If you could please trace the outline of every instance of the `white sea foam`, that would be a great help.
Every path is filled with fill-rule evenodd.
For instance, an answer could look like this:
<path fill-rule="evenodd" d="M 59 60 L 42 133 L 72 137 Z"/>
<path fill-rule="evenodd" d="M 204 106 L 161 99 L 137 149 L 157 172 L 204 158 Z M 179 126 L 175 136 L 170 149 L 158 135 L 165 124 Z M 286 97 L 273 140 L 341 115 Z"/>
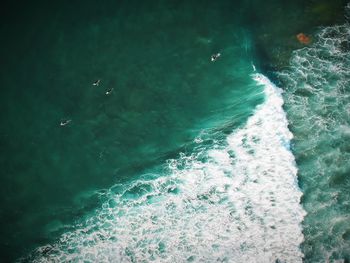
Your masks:
<path fill-rule="evenodd" d="M 297 184 L 297 170 L 289 146 L 292 135 L 288 129 L 286 116 L 282 108 L 283 101 L 280 90 L 261 74 L 253 74 L 258 85 L 263 85 L 266 98 L 265 102 L 257 108 L 254 115 L 249 118 L 245 126 L 228 136 L 225 145 L 216 145 L 203 151 L 187 156 L 183 154 L 177 159 L 169 160 L 169 174 L 138 180 L 129 185 L 116 185 L 109 190 L 109 200 L 84 223 L 73 231 L 64 234 L 56 244 L 40 248 L 36 251 L 35 262 L 60 262 L 64 261 L 91 262 L 261 262 L 302 262 L 302 255 L 299 247 L 303 239 L 300 225 L 305 214 L 299 203 L 301 194 Z"/>
<path fill-rule="evenodd" d="M 286 90 L 285 98 L 290 123 L 296 139 L 295 154 L 299 162 L 299 176 L 302 181 L 305 194 L 304 207 L 309 213 L 304 222 L 305 240 L 303 247 L 305 255 L 305 262 L 324 262 L 349 261 L 350 245 L 348 237 L 349 229 L 349 193 L 350 149 L 349 144 L 350 112 L 350 26 L 347 22 L 346 24 L 322 28 L 315 34 L 313 44 L 293 52 L 289 68 L 280 73 L 280 79 L 283 83 Z M 346 8 L 349 15 L 350 4 Z"/>

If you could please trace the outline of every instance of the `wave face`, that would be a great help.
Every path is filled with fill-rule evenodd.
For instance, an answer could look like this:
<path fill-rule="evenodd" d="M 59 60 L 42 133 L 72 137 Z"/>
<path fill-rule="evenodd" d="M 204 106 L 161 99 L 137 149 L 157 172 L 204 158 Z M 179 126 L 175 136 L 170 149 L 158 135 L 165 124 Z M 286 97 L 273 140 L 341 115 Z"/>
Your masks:
<path fill-rule="evenodd" d="M 168 160 L 166 174 L 148 174 L 128 185 L 116 185 L 108 190 L 105 195 L 108 200 L 73 231 L 63 234 L 57 243 L 36 249 L 31 258 L 35 262 L 61 262 L 66 261 L 103 262 L 276 262 L 301 262 L 303 255 L 299 247 L 303 240 L 301 224 L 305 213 L 299 203 L 301 196 L 296 177 L 297 171 L 292 153 L 289 148 L 292 135 L 288 129 L 288 123 L 282 107 L 283 103 L 280 89 L 275 86 L 263 75 L 256 73 L 253 77 L 257 84 L 263 86 L 266 99 L 264 103 L 259 105 L 243 127 L 228 135 L 224 143 L 215 143 L 211 147 L 205 146 L 201 137 L 196 138 L 197 147 L 191 155 L 180 154 L 180 158 Z"/>
<path fill-rule="evenodd" d="M 292 131 L 295 137 L 295 145 L 294 150 L 299 170 L 299 179 L 304 195 L 302 201 L 304 207 L 308 214 L 304 222 L 304 229 L 305 241 L 303 245 L 303 250 L 305 254 L 305 262 L 327 262 L 332 261 L 347 262 L 350 258 L 350 202 L 350 142 L 350 29 L 349 24 L 323 28 L 316 37 L 314 43 L 310 46 L 294 52 L 289 70 L 282 72 L 280 76 L 286 87 L 285 99 L 286 103 L 286 108 Z"/>

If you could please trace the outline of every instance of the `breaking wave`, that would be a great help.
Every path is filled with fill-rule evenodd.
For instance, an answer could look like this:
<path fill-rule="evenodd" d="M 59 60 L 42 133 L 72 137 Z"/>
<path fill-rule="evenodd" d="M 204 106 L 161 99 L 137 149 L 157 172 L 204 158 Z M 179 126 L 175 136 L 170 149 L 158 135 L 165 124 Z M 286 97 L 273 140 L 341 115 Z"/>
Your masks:
<path fill-rule="evenodd" d="M 38 248 L 30 257 L 35 262 L 52 262 L 73 261 L 96 262 L 239 262 L 302 262 L 303 255 L 299 247 L 303 240 L 301 225 L 305 213 L 300 204 L 301 193 L 297 181 L 297 170 L 294 158 L 290 150 L 291 133 L 288 129 L 288 124 L 285 113 L 282 108 L 283 102 L 281 91 L 262 74 L 253 74 L 254 81 L 264 88 L 265 102 L 257 107 L 254 113 L 243 127 L 233 131 L 226 139 L 224 143 L 217 143 L 209 147 L 205 146 L 199 136 L 195 141 L 198 147 L 190 154 L 180 154 L 179 158 L 168 160 L 166 172 L 147 174 L 129 184 L 115 185 L 106 192 L 106 202 L 72 231 L 63 234 L 56 243 Z"/>

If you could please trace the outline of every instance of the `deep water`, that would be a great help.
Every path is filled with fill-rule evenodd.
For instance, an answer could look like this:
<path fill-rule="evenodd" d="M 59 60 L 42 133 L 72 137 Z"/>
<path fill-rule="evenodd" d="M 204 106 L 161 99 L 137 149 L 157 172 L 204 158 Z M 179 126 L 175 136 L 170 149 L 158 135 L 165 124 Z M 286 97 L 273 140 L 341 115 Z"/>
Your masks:
<path fill-rule="evenodd" d="M 215 261 L 230 262 L 301 262 L 303 257 L 308 262 L 349 259 L 348 192 L 348 95 L 348 27 L 344 22 L 344 1 L 202 1 L 85 1 L 45 3 L 3 4 L 0 31 L 1 35 L 0 158 L 1 175 L 0 240 L 1 258 L 5 263 L 17 260 L 40 262 L 79 260 L 90 262 L 138 262 L 142 261 L 181 262 Z M 312 44 L 305 48 L 294 38 L 300 31 L 312 35 Z M 209 57 L 218 51 L 222 55 L 213 63 Z M 343 26 L 328 27 L 336 23 Z"/>

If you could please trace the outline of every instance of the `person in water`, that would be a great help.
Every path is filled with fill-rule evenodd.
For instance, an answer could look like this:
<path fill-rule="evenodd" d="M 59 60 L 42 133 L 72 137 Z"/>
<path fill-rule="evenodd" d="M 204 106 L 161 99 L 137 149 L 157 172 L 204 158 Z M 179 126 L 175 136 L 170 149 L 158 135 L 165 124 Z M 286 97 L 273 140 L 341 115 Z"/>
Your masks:
<path fill-rule="evenodd" d="M 114 89 L 115 88 L 111 88 L 107 90 L 105 94 L 107 95 L 111 94 Z"/>
<path fill-rule="evenodd" d="M 69 119 L 65 120 L 63 120 L 60 122 L 60 126 L 64 126 L 70 123 L 72 121 Z"/>
<path fill-rule="evenodd" d="M 211 57 L 211 61 L 213 62 L 217 60 L 221 55 L 220 53 L 216 53 L 218 54 L 213 54 Z"/>
<path fill-rule="evenodd" d="M 97 80 L 91 85 L 95 86 L 99 86 L 100 82 L 100 79 Z"/>

